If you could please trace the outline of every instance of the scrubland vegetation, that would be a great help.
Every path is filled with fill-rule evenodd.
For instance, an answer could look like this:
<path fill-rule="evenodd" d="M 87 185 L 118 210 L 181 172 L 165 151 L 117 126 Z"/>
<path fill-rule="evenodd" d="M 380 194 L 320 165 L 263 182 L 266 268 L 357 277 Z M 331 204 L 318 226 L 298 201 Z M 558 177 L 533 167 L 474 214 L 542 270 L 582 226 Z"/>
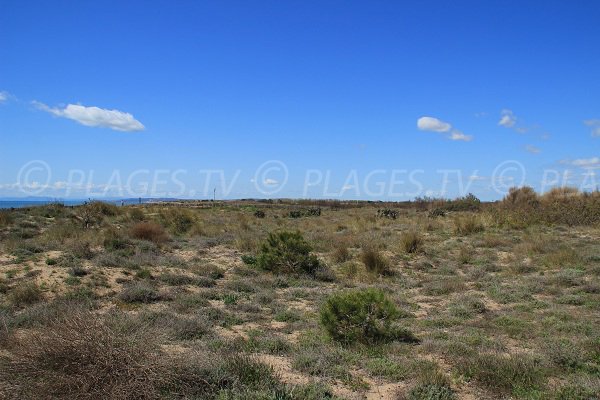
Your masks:
<path fill-rule="evenodd" d="M 513 189 L 501 203 L 481 203 L 474 195 L 454 200 L 422 199 L 409 203 L 307 201 L 188 202 L 119 207 L 97 202 L 72 208 L 57 204 L 37 208 L 0 211 L 0 398 L 15 399 L 391 399 L 430 400 L 469 399 L 598 399 L 600 391 L 600 194 L 558 189 L 541 196 L 528 188 Z"/>

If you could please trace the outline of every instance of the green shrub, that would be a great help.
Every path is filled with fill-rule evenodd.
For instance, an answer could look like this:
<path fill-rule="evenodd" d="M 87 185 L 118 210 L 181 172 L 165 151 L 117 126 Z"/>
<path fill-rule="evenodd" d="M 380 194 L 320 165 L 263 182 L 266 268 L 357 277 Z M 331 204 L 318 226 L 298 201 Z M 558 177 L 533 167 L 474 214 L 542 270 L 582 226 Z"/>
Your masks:
<path fill-rule="evenodd" d="M 256 264 L 258 268 L 269 271 L 280 273 L 304 273 L 313 275 L 319 268 L 321 264 L 317 257 L 311 253 L 312 247 L 303 237 L 299 232 L 285 232 L 273 233 L 269 234 L 266 242 L 262 244 L 260 251 L 256 259 Z"/>
<path fill-rule="evenodd" d="M 161 211 L 160 216 L 163 224 L 168 227 L 171 232 L 176 235 L 182 235 L 188 232 L 193 226 L 195 222 L 194 216 L 191 211 L 185 209 L 175 208 L 171 208 L 166 210 Z"/>
<path fill-rule="evenodd" d="M 320 311 L 320 319 L 321 323 L 332 338 L 345 344 L 350 344 L 358 342 L 368 344 L 403 339 L 411 341 L 416 339 L 408 332 L 400 329 L 394 324 L 401 315 L 392 301 L 388 299 L 381 290 L 372 288 L 340 292 L 329 296 Z"/>
<path fill-rule="evenodd" d="M 145 215 L 142 209 L 137 207 L 135 208 L 131 208 L 129 211 L 129 216 L 131 220 L 138 222 L 144 221 L 145 217 Z"/>
<path fill-rule="evenodd" d="M 424 240 L 421 234 L 417 232 L 413 231 L 409 231 L 403 233 L 400 238 L 401 249 L 402 248 L 404 252 L 409 253 L 416 253 L 421 251 L 423 246 Z"/>

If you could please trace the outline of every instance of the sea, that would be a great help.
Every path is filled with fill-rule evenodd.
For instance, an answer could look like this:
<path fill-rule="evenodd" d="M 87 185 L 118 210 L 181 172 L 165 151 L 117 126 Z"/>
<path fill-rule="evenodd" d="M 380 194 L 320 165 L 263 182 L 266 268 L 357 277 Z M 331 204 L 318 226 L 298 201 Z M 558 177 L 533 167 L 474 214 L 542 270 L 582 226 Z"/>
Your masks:
<path fill-rule="evenodd" d="M 85 203 L 90 200 L 62 200 L 58 201 L 54 200 L 0 200 L 0 209 L 23 208 L 33 207 L 40 206 L 57 203 L 62 204 L 66 206 L 76 206 L 81 205 Z M 119 206 L 123 204 L 126 205 L 137 204 L 141 201 L 138 199 L 126 199 L 122 200 L 101 200 L 104 202 L 112 204 Z M 149 199 L 142 199 L 141 202 L 145 203 L 149 201 Z"/>

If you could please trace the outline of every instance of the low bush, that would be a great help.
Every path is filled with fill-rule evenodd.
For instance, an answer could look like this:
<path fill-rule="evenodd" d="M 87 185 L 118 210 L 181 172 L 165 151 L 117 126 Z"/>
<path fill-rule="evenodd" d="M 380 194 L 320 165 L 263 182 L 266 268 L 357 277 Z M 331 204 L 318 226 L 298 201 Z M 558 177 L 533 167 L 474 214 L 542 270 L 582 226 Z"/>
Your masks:
<path fill-rule="evenodd" d="M 399 328 L 395 323 L 401 315 L 392 301 L 388 299 L 381 290 L 373 288 L 343 291 L 329 296 L 320 311 L 320 319 L 321 323 L 332 338 L 337 341 L 346 344 L 360 343 L 369 344 L 399 340 L 415 341 L 414 336 L 407 331 Z"/>
<path fill-rule="evenodd" d="M 259 253 L 256 258 L 256 266 L 261 269 L 278 273 L 304 273 L 312 275 L 322 266 L 316 255 L 312 254 L 312 247 L 303 237 L 299 232 L 285 232 L 271 233 L 262 245 Z"/>
<path fill-rule="evenodd" d="M 188 233 L 195 224 L 195 219 L 193 214 L 190 210 L 178 208 L 170 208 L 161 211 L 160 214 L 161 221 L 173 234 L 178 235 L 182 235 Z"/>
<path fill-rule="evenodd" d="M 157 301 L 161 299 L 159 292 L 152 286 L 145 282 L 136 282 L 124 288 L 122 292 L 119 295 L 119 299 L 127 303 L 151 303 Z"/>
<path fill-rule="evenodd" d="M 164 228 L 160 225 L 153 222 L 141 222 L 135 224 L 131 229 L 131 236 L 136 239 L 149 241 L 157 244 L 165 242 L 168 238 Z"/>

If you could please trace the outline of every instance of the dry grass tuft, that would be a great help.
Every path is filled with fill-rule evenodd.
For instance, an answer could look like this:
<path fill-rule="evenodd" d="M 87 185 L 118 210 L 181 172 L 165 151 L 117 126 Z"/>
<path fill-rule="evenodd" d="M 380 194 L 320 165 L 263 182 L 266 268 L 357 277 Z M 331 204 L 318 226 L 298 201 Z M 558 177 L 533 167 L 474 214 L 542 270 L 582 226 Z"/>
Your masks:
<path fill-rule="evenodd" d="M 131 230 L 131 236 L 137 239 L 144 240 L 159 244 L 165 242 L 168 238 L 167 234 L 162 226 L 156 223 L 152 222 L 141 222 L 134 225 Z"/>

